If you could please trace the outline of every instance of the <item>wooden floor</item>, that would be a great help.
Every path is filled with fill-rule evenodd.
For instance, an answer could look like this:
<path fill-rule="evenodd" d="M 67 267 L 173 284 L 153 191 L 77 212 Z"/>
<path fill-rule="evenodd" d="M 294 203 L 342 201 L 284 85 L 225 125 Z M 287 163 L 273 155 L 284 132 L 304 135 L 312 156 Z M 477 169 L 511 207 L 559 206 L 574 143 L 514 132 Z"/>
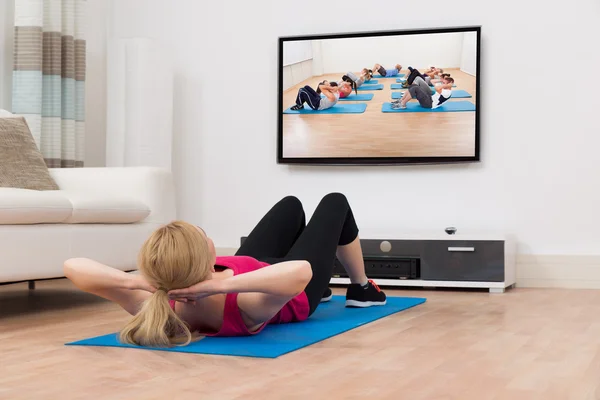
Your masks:
<path fill-rule="evenodd" d="M 396 79 L 374 77 L 384 84 L 384 89 L 376 91 L 359 91 L 359 93 L 373 93 L 375 98 L 366 102 L 368 106 L 363 114 L 319 115 L 283 115 L 283 156 L 291 158 L 320 157 L 414 157 L 445 156 L 473 156 L 475 137 L 475 112 L 419 113 L 381 113 L 383 102 L 391 102 L 391 93 L 399 91 L 390 89 L 391 83 L 396 83 Z M 283 108 L 286 109 L 294 104 L 298 89 L 306 84 L 314 88 L 324 79 L 335 81 L 340 80 L 343 73 L 313 77 L 285 91 L 283 98 Z M 475 77 L 454 69 L 449 69 L 458 89 L 467 90 L 474 98 L 464 99 L 452 99 L 448 101 L 471 101 L 475 104 L 476 96 L 476 82 Z"/>
<path fill-rule="evenodd" d="M 127 349 L 63 346 L 65 342 L 115 331 L 128 319 L 126 313 L 110 303 L 74 291 L 68 281 L 39 282 L 36 291 L 28 292 L 26 284 L 0 286 L 0 399 L 241 399 L 281 400 L 294 399 L 428 399 L 592 400 L 600 397 L 600 290 L 515 289 L 503 294 L 451 291 L 388 291 L 389 295 L 422 296 L 428 299 L 425 304 L 367 325 L 276 359 L 259 359 L 172 353 Z"/>

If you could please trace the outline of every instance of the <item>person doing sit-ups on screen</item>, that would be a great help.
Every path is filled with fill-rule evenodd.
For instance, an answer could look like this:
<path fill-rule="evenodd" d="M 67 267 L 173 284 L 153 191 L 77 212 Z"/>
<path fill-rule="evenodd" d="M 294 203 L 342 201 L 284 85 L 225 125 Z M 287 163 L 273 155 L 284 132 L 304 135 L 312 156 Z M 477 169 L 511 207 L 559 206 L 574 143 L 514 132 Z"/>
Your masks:
<path fill-rule="evenodd" d="M 333 107 L 338 101 L 340 97 L 339 87 L 336 82 L 329 82 L 325 80 L 318 84 L 317 91 L 307 85 L 299 89 L 296 99 L 296 104 L 290 108 L 293 110 L 300 110 L 304 109 L 304 103 L 308 104 L 311 109 L 316 110 L 324 110 Z M 324 98 L 319 94 L 323 92 Z"/>
<path fill-rule="evenodd" d="M 367 68 L 363 68 L 360 74 L 360 76 L 358 76 L 352 72 L 347 72 L 345 76 L 346 76 L 351 79 L 355 83 L 357 88 L 362 86 L 361 85 L 370 81 L 373 77 L 372 71 L 368 70 Z"/>
<path fill-rule="evenodd" d="M 401 99 L 392 102 L 392 109 L 406 109 L 406 103 L 412 99 L 416 99 L 419 103 L 421 107 L 432 109 L 438 108 L 452 96 L 452 86 L 454 82 L 453 78 L 449 77 L 443 79 L 443 81 L 435 86 L 433 94 L 432 93 L 432 88 L 426 83 L 422 77 L 417 76 L 404 94 Z"/>
<path fill-rule="evenodd" d="M 379 64 L 375 64 L 373 71 L 375 71 L 379 73 L 381 77 L 391 77 L 398 76 L 402 68 L 401 64 L 396 64 L 395 68 L 387 70 L 383 66 Z"/>

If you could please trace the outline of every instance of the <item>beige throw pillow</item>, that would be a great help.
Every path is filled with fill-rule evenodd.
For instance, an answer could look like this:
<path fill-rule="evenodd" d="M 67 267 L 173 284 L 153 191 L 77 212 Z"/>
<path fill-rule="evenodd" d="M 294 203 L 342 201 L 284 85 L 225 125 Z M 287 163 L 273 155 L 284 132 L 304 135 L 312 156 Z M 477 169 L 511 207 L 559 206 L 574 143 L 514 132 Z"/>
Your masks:
<path fill-rule="evenodd" d="M 8 118 L 0 118 L 0 187 L 5 187 L 38 190 L 59 190 L 58 186 L 51 176 L 41 153 L 30 131 L 26 121 L 23 117 L 12 117 Z"/>

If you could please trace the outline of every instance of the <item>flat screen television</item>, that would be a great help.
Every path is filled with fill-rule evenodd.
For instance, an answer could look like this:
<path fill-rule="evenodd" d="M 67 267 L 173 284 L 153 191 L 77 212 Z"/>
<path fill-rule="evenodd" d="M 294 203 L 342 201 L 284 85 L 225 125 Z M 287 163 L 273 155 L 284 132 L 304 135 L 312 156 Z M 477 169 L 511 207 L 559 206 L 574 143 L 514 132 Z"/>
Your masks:
<path fill-rule="evenodd" d="M 283 37 L 278 39 L 278 162 L 284 164 L 414 164 L 472 162 L 480 161 L 480 50 L 481 26 L 370 32 Z"/>

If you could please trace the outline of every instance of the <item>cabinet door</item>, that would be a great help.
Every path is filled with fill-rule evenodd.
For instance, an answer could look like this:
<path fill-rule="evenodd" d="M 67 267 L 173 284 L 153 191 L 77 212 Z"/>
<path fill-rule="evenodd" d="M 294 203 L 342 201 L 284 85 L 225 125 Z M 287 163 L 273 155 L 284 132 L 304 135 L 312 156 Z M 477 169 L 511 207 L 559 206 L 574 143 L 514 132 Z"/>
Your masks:
<path fill-rule="evenodd" d="M 425 241 L 421 258 L 421 271 L 422 279 L 427 280 L 472 281 L 504 282 L 504 241 Z"/>

